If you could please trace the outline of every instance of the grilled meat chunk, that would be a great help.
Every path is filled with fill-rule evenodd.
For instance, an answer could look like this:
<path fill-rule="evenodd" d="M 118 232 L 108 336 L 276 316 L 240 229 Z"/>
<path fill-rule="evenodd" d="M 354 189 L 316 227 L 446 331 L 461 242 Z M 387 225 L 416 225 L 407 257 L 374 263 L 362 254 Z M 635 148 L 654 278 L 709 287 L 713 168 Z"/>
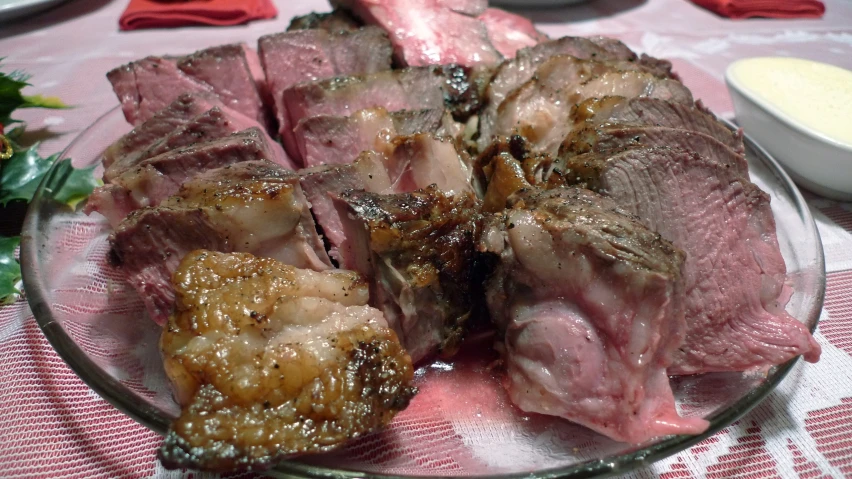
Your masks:
<path fill-rule="evenodd" d="M 274 148 L 266 139 L 266 135 L 256 127 L 226 137 L 173 150 L 145 160 L 115 178 L 108 184 L 96 189 L 90 197 L 86 207 L 87 214 L 96 211 L 106 217 L 113 227 L 134 210 L 148 206 L 155 206 L 176 192 L 184 182 L 204 171 L 239 162 L 253 160 L 277 160 Z M 281 165 L 286 169 L 290 165 Z"/>
<path fill-rule="evenodd" d="M 449 196 L 432 187 L 412 193 L 388 195 L 354 191 L 345 192 L 335 199 L 346 237 L 342 247 L 345 268 L 357 271 L 370 281 L 370 304 L 382 310 L 390 325 L 396 332 L 415 363 L 437 353 L 447 357 L 454 354 L 463 333 L 465 323 L 471 313 L 472 301 L 470 292 L 474 242 L 478 235 L 480 224 L 477 201 L 470 195 Z"/>
<path fill-rule="evenodd" d="M 182 411 L 170 430 L 158 454 L 165 467 L 202 469 L 212 471 L 263 470 L 292 455 L 327 451 L 388 424 L 397 412 L 405 408 L 415 393 L 411 361 L 380 312 L 366 305 L 368 294 L 367 284 L 355 273 L 337 270 L 319 273 L 240 253 L 225 254 L 200 250 L 186 255 L 175 274 L 176 309 L 162 335 L 161 344 L 166 370 L 175 387 Z"/>
<path fill-rule="evenodd" d="M 529 19 L 497 8 L 488 8 L 476 18 L 485 24 L 491 44 L 506 58 L 513 58 L 520 49 L 533 46 L 549 39 L 546 35 L 537 30 Z"/>
<path fill-rule="evenodd" d="M 158 206 L 138 210 L 119 223 L 110 238 L 111 257 L 123 269 L 128 281 L 139 293 L 151 318 L 160 324 L 166 320 L 174 305 L 174 293 L 169 279 L 181 260 L 190 251 L 201 248 L 225 252 L 249 252 L 259 256 L 272 258 L 297 267 L 319 270 L 330 268 L 331 264 L 318 237 L 308 204 L 301 190 L 297 175 L 272 163 L 261 161 L 249 161 L 206 172 L 185 183 L 176 194 Z"/>
<path fill-rule="evenodd" d="M 579 60 L 568 57 L 553 57 L 539 67 L 534 78 L 512 92 L 500 106 L 494 124 L 494 134 L 500 136 L 518 133 L 524 136 L 532 143 L 535 150 L 556 154 L 561 143 L 571 129 L 570 118 L 574 105 L 588 98 L 614 94 L 630 97 L 644 96 L 664 99 L 687 104 L 692 104 L 692 96 L 688 89 L 676 80 L 655 77 L 647 73 L 624 70 L 635 67 L 634 63 L 627 62 L 615 63 L 605 63 Z"/>
<path fill-rule="evenodd" d="M 744 149 L 741 130 L 733 131 L 728 128 L 698 102 L 694 105 L 645 97 L 626 98 L 622 96 L 605 96 L 590 98 L 580 103 L 575 110 L 574 117 L 577 126 L 594 126 L 612 123 L 622 123 L 683 129 L 703 133 L 720 141 L 739 154 L 744 154 Z"/>
<path fill-rule="evenodd" d="M 375 150 L 381 142 L 399 135 L 412 135 L 416 133 L 435 133 L 442 126 L 443 110 L 439 109 L 410 111 L 406 110 L 388 113 L 384 108 L 373 108 L 356 112 L 350 116 L 319 115 L 301 120 L 295 130 L 295 136 L 305 166 L 309 167 L 327 164 L 344 164 L 353 161 L 362 151 Z"/>
<path fill-rule="evenodd" d="M 559 150 L 559 157 L 566 157 L 586 153 L 591 151 L 602 154 L 611 154 L 627 148 L 668 146 L 694 152 L 705 158 L 714 160 L 733 169 L 743 177 L 748 178 L 748 165 L 744 156 L 737 153 L 728 146 L 712 137 L 700 132 L 675 128 L 612 123 L 594 127 L 586 127 L 573 130 L 563 142 Z"/>
<path fill-rule="evenodd" d="M 301 117 L 294 120 L 284 103 L 283 91 L 300 83 L 325 79 L 341 75 L 355 75 L 368 74 L 390 69 L 392 52 L 388 38 L 382 30 L 374 27 L 367 27 L 356 30 L 334 32 L 318 29 L 293 31 L 264 36 L 259 39 L 259 51 L 273 101 L 281 138 L 289 155 L 295 159 L 300 160 L 299 152 L 292 131 Z"/>
<path fill-rule="evenodd" d="M 675 361 L 669 369 L 669 374 L 691 374 L 719 371 L 740 371 L 764 368 L 784 362 L 800 354 L 808 361 L 817 361 L 821 349 L 803 324 L 785 312 L 780 298 L 784 297 L 786 267 L 778 245 L 769 196 L 731 168 L 692 152 L 668 147 L 644 149 L 632 149 L 610 156 L 591 153 L 570 158 L 566 162 L 566 178 L 607 194 L 623 209 L 638 216 L 641 222 L 687 253 L 684 271 L 686 302 L 687 334 L 685 344 L 675 352 Z"/>
<path fill-rule="evenodd" d="M 512 400 L 521 410 L 564 417 L 620 441 L 638 443 L 659 435 L 701 433 L 709 424 L 702 419 L 684 419 L 677 414 L 666 371 L 674 352 L 683 342 L 685 325 L 681 268 L 685 254 L 621 210 L 611 201 L 587 190 L 562 188 L 550 190 L 525 189 L 510 197 L 510 208 L 487 219 L 478 249 L 500 259 L 485 288 L 490 315 L 503 336 L 504 358 L 508 373 L 507 389 Z"/>

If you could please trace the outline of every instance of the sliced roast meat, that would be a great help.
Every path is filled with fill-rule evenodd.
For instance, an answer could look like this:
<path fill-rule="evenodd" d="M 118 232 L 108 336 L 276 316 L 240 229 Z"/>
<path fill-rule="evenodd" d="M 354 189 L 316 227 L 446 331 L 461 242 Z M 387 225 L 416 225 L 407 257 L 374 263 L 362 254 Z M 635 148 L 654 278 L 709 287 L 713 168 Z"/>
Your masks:
<path fill-rule="evenodd" d="M 742 131 L 732 131 L 698 103 L 694 105 L 645 97 L 627 98 L 620 96 L 591 97 L 580 103 L 575 112 L 575 120 L 579 126 L 582 123 L 593 125 L 611 123 L 628 123 L 684 129 L 706 134 L 722 142 L 739 154 L 744 154 Z"/>
<path fill-rule="evenodd" d="M 534 145 L 535 150 L 556 154 L 561 143 L 571 129 L 570 118 L 574 105 L 588 98 L 602 96 L 615 92 L 627 97 L 647 96 L 691 104 L 692 96 L 688 89 L 676 80 L 656 77 L 650 74 L 633 70 L 637 64 L 630 62 L 600 62 L 581 60 L 572 57 L 558 56 L 552 58 L 540 66 L 535 77 L 511 93 L 498 108 L 493 127 L 493 134 L 499 136 L 517 133 L 523 135 Z"/>
<path fill-rule="evenodd" d="M 204 49 L 182 58 L 177 64 L 178 68 L 194 79 L 210 85 L 226 106 L 258 122 L 265 127 L 269 126 L 269 117 L 265 108 L 246 54 L 245 47 L 240 44 L 231 44 Z"/>
<path fill-rule="evenodd" d="M 466 0 L 461 2 L 444 0 L 332 0 L 332 5 L 346 9 L 366 23 L 379 26 L 387 31 L 393 44 L 396 62 L 405 66 L 419 66 L 449 64 L 458 64 L 467 66 L 482 65 L 496 65 L 503 58 L 490 41 L 485 23 L 476 18 L 487 9 L 487 0 Z"/>
<path fill-rule="evenodd" d="M 150 121 L 163 126 L 174 125 L 172 130 L 144 149 L 124 155 L 106 168 L 104 174 L 104 181 L 109 183 L 147 159 L 176 149 L 222 138 L 239 131 L 255 128 L 265 137 L 274 162 L 284 165 L 291 169 L 296 167 L 278 143 L 273 141 L 258 122 L 222 105 L 213 107 L 180 125 L 176 124 L 183 121 L 180 111 L 176 117 L 168 117 L 175 109 L 168 109 L 171 113 L 163 116 L 159 114 L 138 128 L 143 129 Z M 148 129 L 153 133 L 154 128 Z M 175 101 L 181 103 L 180 99 Z"/>
<path fill-rule="evenodd" d="M 335 201 L 342 220 L 346 238 L 343 246 L 346 268 L 357 271 L 370 280 L 370 304 L 382 311 L 415 363 L 437 353 L 447 357 L 454 354 L 462 337 L 465 322 L 471 313 L 470 281 L 473 264 L 473 249 L 480 225 L 478 205 L 472 195 L 449 196 L 431 187 L 414 193 L 389 195 L 352 191 L 341 194 Z"/>
<path fill-rule="evenodd" d="M 108 169 L 116 162 L 121 163 L 124 157 L 140 153 L 167 135 L 182 127 L 196 117 L 201 114 L 216 106 L 221 106 L 221 102 L 215 94 L 209 93 L 193 93 L 191 94 L 183 94 L 166 107 L 156 113 L 148 120 L 139 125 L 107 148 L 103 155 L 103 166 Z"/>
<path fill-rule="evenodd" d="M 331 12 L 323 13 L 319 13 L 313 12 L 307 15 L 294 17 L 288 26 L 287 31 L 314 29 L 320 29 L 335 32 L 357 30 L 361 25 L 354 17 L 342 10 L 337 9 Z"/>
<path fill-rule="evenodd" d="M 136 210 L 118 224 L 110 239 L 111 257 L 123 270 L 129 283 L 138 291 L 151 318 L 162 325 L 172 310 L 174 303 L 174 290 L 171 284 L 171 276 L 184 256 L 195 249 L 203 248 L 221 252 L 241 251 L 272 258 L 298 267 L 319 270 L 330 268 L 330 263 L 317 235 L 307 201 L 302 193 L 297 175 L 272 163 L 260 161 L 253 161 L 209 171 L 184 184 L 177 194 L 164 201 L 160 206 Z"/>
<path fill-rule="evenodd" d="M 183 411 L 173 423 L 158 456 L 166 468 L 189 468 L 220 472 L 244 470 L 260 471 L 274 466 L 278 461 L 298 455 L 326 451 L 387 425 L 399 410 L 405 409 L 416 391 L 411 361 L 380 311 L 366 305 L 368 289 L 363 279 L 351 271 L 315 272 L 244 254 L 195 251 L 184 259 L 176 273 L 177 311 L 164 330 L 161 345 L 166 372 L 174 385 Z"/>
<path fill-rule="evenodd" d="M 178 68 L 175 60 L 156 57 L 148 57 L 122 66 L 108 72 L 107 76 L 120 102 L 126 120 L 134 126 L 138 126 L 165 108 L 181 95 L 187 93 L 215 93 L 210 85 L 192 78 Z"/>
<path fill-rule="evenodd" d="M 306 197 L 311 205 L 311 210 L 329 245 L 329 255 L 340 264 L 345 264 L 339 249 L 345 239 L 345 235 L 340 217 L 333 203 L 333 198 L 347 190 L 361 190 L 376 193 L 393 193 L 391 182 L 384 164 L 386 160 L 384 154 L 371 151 L 363 151 L 355 161 L 347 164 L 330 164 L 301 170 L 301 185 Z"/>
<path fill-rule="evenodd" d="M 330 255 L 342 264 L 346 264 L 345 251 L 340 249 L 346 239 L 338 212 L 331 203 L 331 197 L 350 189 L 378 193 L 406 193 L 434 185 L 443 192 L 452 195 L 468 195 L 474 191 L 471 181 L 471 170 L 463 153 L 458 153 L 452 141 L 436 137 L 430 134 L 417 134 L 408 136 L 397 136 L 388 141 L 382 140 L 375 151 L 363 151 L 353 164 L 320 167 L 303 170 L 302 186 L 312 206 L 312 210 L 330 245 Z"/>
<path fill-rule="evenodd" d="M 687 253 L 685 268 L 687 335 L 685 344 L 675 352 L 675 361 L 669 369 L 669 374 L 692 374 L 717 371 L 739 371 L 759 369 L 782 363 L 800 354 L 808 361 L 817 361 L 821 349 L 803 324 L 786 313 L 780 303 L 785 291 L 786 267 L 778 245 L 769 196 L 734 170 L 695 153 L 667 147 L 645 149 L 633 149 L 611 156 L 588 154 L 570 158 L 566 164 L 570 178 L 607 193 L 617 203 Z"/>
<path fill-rule="evenodd" d="M 292 121 L 283 102 L 283 91 L 302 82 L 315 81 L 341 75 L 354 75 L 367 74 L 390 69 L 392 50 L 386 34 L 379 28 L 367 27 L 352 31 L 331 32 L 320 29 L 301 30 L 264 36 L 259 39 L 259 51 L 273 100 L 281 138 L 289 155 L 300 161 L 299 153 L 292 131 L 298 121 Z"/>
<path fill-rule="evenodd" d="M 184 182 L 203 171 L 244 161 L 255 160 L 274 160 L 276 156 L 264 133 L 255 127 L 217 140 L 194 144 L 188 147 L 170 151 L 143 161 L 114 179 L 111 183 L 96 189 L 89 198 L 86 208 L 88 213 L 96 211 L 106 217 L 110 223 L 114 227 L 133 210 L 149 206 L 155 206 L 176 192 Z"/>
<path fill-rule="evenodd" d="M 731 168 L 744 178 L 748 178 L 748 165 L 744 156 L 737 153 L 727 145 L 706 134 L 689 130 L 655 126 L 620 124 L 616 123 L 592 127 L 579 128 L 572 131 L 564 141 L 559 150 L 559 157 L 574 156 L 592 151 L 602 154 L 610 154 L 628 148 L 666 146 L 692 151 L 705 158 L 710 159 Z"/>
<path fill-rule="evenodd" d="M 538 67 L 551 58 L 558 55 L 601 61 L 635 61 L 636 55 L 625 46 L 616 40 L 610 40 L 605 43 L 599 39 L 593 39 L 582 37 L 564 37 L 540 43 L 534 46 L 518 50 L 515 58 L 505 61 L 497 68 L 493 78 L 485 91 L 484 106 L 480 119 L 480 127 L 481 133 L 478 147 L 482 150 L 490 143 L 493 133 L 493 123 L 499 106 L 511 92 L 533 78 Z M 623 49 L 616 46 L 620 44 Z"/>
<path fill-rule="evenodd" d="M 464 121 L 478 110 L 485 78 L 481 70 L 469 69 L 453 65 L 411 68 L 402 70 L 386 71 L 364 76 L 339 77 L 320 81 L 300 84 L 286 90 L 282 97 L 292 125 L 297 125 L 301 120 L 322 115 L 347 117 L 361 110 L 381 107 L 388 111 L 413 110 L 449 110 L 457 120 Z"/>
<path fill-rule="evenodd" d="M 498 258 L 496 268 L 486 284 L 486 298 L 491 317 L 502 334 L 508 378 L 506 385 L 511 401 L 525 411 L 565 417 L 618 441 L 639 443 L 660 435 L 701 433 L 709 424 L 700 418 L 683 418 L 678 415 L 666 372 L 674 352 L 683 342 L 685 326 L 681 269 L 685 254 L 617 207 L 613 201 L 583 189 L 563 188 L 545 191 L 528 188 L 510 197 L 510 208 L 487 219 L 478 250 Z"/>
<path fill-rule="evenodd" d="M 389 113 L 383 107 L 358 111 L 350 116 L 319 115 L 301 120 L 293 131 L 305 166 L 309 167 L 326 164 L 350 163 L 363 151 L 376 149 L 382 140 L 379 135 L 389 138 L 399 135 L 409 135 L 422 132 L 435 133 L 442 125 L 443 111 L 439 109 L 410 111 L 406 110 Z"/>
<path fill-rule="evenodd" d="M 680 80 L 680 77 L 672 71 L 672 63 L 668 60 L 656 58 L 643 53 L 639 58 L 638 62 L 643 70 L 660 77 L 667 77 Z"/>
<path fill-rule="evenodd" d="M 529 19 L 497 8 L 488 8 L 476 18 L 485 24 L 491 44 L 506 58 L 513 58 L 519 49 L 530 47 L 548 39 L 546 35 L 538 31 Z"/>

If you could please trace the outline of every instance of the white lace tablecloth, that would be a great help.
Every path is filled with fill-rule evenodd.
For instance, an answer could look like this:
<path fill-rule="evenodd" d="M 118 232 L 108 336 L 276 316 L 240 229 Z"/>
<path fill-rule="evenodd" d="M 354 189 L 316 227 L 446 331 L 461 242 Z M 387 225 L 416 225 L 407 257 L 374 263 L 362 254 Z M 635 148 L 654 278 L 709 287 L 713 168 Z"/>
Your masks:
<path fill-rule="evenodd" d="M 632 473 L 634 477 L 691 478 L 852 477 L 852 204 L 841 204 L 806 194 L 824 243 L 828 276 L 825 306 L 816 338 L 824 348 L 819 364 L 799 363 L 774 393 L 744 418 L 693 448 Z M 154 458 L 160 437 L 122 414 L 89 389 L 61 360 L 39 330 L 25 301 L 0 308 L 0 477 L 171 477 Z M 62 111 L 27 110 L 17 115 L 28 122 L 30 139 L 42 140 L 42 154 L 58 152 L 99 116 L 118 104 L 104 75 L 112 67 L 149 54 L 186 53 L 215 44 L 255 40 L 259 35 L 284 30 L 292 16 L 326 8 L 324 0 L 278 0 L 279 19 L 230 28 L 191 28 L 118 32 L 118 19 L 127 1 L 73 0 L 46 14 L 12 25 L 0 23 L 0 57 L 5 57 L 2 70 L 21 69 L 33 75 L 31 92 L 61 97 L 76 108 Z M 764 55 L 790 55 L 821 61 L 852 69 L 852 1 L 828 0 L 825 18 L 818 20 L 762 20 L 732 21 L 715 16 L 683 0 L 595 0 L 582 6 L 527 12 L 550 36 L 602 34 L 620 38 L 637 51 L 672 60 L 686 85 L 716 113 L 730 117 L 733 108 L 722 78 L 726 65 L 739 58 Z"/>

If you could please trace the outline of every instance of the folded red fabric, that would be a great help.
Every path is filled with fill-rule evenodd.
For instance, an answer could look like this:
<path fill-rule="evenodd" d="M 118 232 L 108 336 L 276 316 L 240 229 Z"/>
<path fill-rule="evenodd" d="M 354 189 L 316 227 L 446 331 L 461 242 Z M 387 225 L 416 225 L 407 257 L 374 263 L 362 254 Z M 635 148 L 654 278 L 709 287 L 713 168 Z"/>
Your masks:
<path fill-rule="evenodd" d="M 277 10 L 271 0 L 190 0 L 186 1 L 150 0 L 131 0 L 121 17 L 119 22 L 121 30 L 131 30 L 147 28 L 164 28 L 191 25 L 204 25 L 225 26 L 242 24 L 253 20 L 273 18 L 277 15 Z"/>
<path fill-rule="evenodd" d="M 735 19 L 755 17 L 778 18 L 821 18 L 825 11 L 825 5 L 820 0 L 691 0 L 696 4 L 723 16 Z"/>

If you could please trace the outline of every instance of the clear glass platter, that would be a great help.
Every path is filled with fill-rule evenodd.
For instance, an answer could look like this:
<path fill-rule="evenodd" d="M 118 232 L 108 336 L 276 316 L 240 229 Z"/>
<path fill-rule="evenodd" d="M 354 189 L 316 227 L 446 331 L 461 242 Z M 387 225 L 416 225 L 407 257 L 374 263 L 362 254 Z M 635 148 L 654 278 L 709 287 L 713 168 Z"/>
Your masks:
<path fill-rule="evenodd" d="M 332 453 L 285 462 L 271 473 L 285 477 L 441 477 L 522 478 L 585 477 L 622 473 L 688 448 L 740 418 L 772 391 L 792 368 L 794 360 L 763 373 L 709 374 L 671 379 L 678 406 L 683 415 L 706 417 L 712 424 L 707 432 L 699 436 L 668 436 L 638 446 L 617 443 L 577 425 L 555 418 L 521 413 L 509 403 L 497 372 L 490 368 L 496 356 L 480 352 L 489 349 L 489 337 L 471 338 L 467 348 L 451 363 L 438 362 L 418 369 L 416 382 L 421 392 L 386 430 L 362 438 Z M 39 188 L 27 214 L 22 237 L 21 261 L 28 301 L 43 332 L 59 354 L 90 387 L 124 413 L 162 435 L 179 410 L 163 370 L 158 349 L 159 328 L 146 317 L 140 298 L 123 280 L 122 273 L 106 263 L 110 228 L 99 215 L 87 216 L 55 201 L 51 187 L 61 180 L 52 169 Z M 788 281 L 795 291 L 787 306 L 788 312 L 814 330 L 824 301 L 825 275 L 822 246 L 808 207 L 790 179 L 764 150 L 745 137 L 752 180 L 771 195 L 780 246 L 788 267 Z M 62 153 L 78 167 L 96 165 L 104 148 L 131 129 L 117 108 L 102 116 Z"/>

